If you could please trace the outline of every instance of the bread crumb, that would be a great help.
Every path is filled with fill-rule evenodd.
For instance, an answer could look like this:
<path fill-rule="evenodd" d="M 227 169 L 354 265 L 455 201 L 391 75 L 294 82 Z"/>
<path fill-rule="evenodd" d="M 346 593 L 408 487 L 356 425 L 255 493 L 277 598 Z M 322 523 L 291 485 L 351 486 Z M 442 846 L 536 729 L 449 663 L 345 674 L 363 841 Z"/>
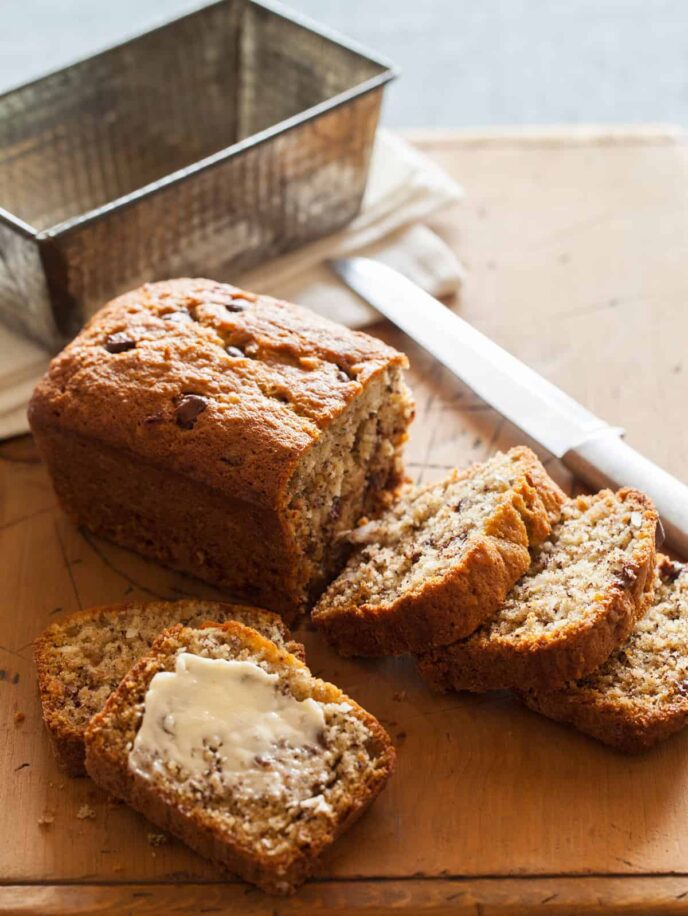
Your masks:
<path fill-rule="evenodd" d="M 159 847 L 165 845 L 169 842 L 169 838 L 166 834 L 162 833 L 154 833 L 152 832 L 147 834 L 147 840 L 150 846 L 155 847 Z"/>
<path fill-rule="evenodd" d="M 82 820 L 88 819 L 92 819 L 96 817 L 96 813 L 95 809 L 90 806 L 86 804 L 81 806 L 76 814 L 76 818 Z"/>
<path fill-rule="evenodd" d="M 393 693 L 393 700 L 399 702 L 404 702 L 407 698 L 407 693 L 404 689 Z"/>
<path fill-rule="evenodd" d="M 46 829 L 52 826 L 55 820 L 55 814 L 50 811 L 44 811 L 42 815 L 39 817 L 37 822 L 39 827 Z"/>
<path fill-rule="evenodd" d="M 16 711 L 14 718 L 14 722 L 17 726 L 24 722 L 26 718 L 25 714 L 20 711 Z"/>

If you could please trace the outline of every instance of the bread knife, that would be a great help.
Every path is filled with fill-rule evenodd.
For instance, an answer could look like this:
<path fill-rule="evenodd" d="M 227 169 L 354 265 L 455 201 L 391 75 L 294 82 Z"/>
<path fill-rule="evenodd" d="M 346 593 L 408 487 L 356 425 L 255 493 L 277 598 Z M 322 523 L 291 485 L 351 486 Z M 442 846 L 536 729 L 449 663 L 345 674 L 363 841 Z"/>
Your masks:
<path fill-rule="evenodd" d="M 348 286 L 407 334 L 470 387 L 485 401 L 560 460 L 591 489 L 634 487 L 652 497 L 662 519 L 667 544 L 683 556 L 688 558 L 688 486 L 643 456 L 622 440 L 623 430 L 608 424 L 593 414 L 553 384 L 503 349 L 394 269 L 364 256 L 330 261 L 332 267 Z"/>

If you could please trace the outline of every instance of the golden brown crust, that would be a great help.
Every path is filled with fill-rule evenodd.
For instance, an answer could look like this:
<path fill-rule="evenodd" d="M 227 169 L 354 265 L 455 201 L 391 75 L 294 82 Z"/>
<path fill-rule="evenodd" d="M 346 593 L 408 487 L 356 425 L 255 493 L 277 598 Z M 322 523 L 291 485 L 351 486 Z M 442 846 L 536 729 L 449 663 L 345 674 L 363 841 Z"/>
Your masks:
<path fill-rule="evenodd" d="M 34 655 L 44 723 L 50 737 L 53 750 L 59 765 L 69 775 L 75 777 L 85 775 L 84 762 L 84 737 L 86 724 L 75 721 L 69 714 L 67 705 L 75 699 L 65 682 L 63 670 L 55 656 L 55 645 L 71 644 L 68 630 L 82 625 L 123 626 L 132 613 L 147 614 L 151 617 L 162 614 L 166 619 L 155 633 L 154 638 L 174 620 L 182 624 L 199 616 L 214 617 L 218 622 L 238 618 L 254 628 L 281 640 L 287 650 L 302 660 L 306 659 L 303 645 L 291 639 L 291 633 L 278 615 L 260 608 L 222 602 L 185 599 L 179 601 L 131 602 L 82 610 L 66 616 L 50 625 L 34 642 Z M 121 677 L 136 659 L 132 658 L 122 666 Z M 122 665 L 122 657 L 118 656 L 112 663 Z"/>
<path fill-rule="evenodd" d="M 310 695 L 320 702 L 345 702 L 351 705 L 351 714 L 362 720 L 372 735 L 380 756 L 379 764 L 370 780 L 359 786 L 347 809 L 330 829 L 307 844 L 292 847 L 277 856 L 245 846 L 207 817 L 201 804 L 180 805 L 178 798 L 164 788 L 154 785 L 129 769 L 125 742 L 115 747 L 107 734 L 115 722 L 126 721 L 127 711 L 136 717 L 137 698 L 144 694 L 151 679 L 158 671 L 167 669 L 177 650 L 190 644 L 193 631 L 180 627 L 174 627 L 162 634 L 153 646 L 149 655 L 135 665 L 99 714 L 92 719 L 86 736 L 87 748 L 86 766 L 89 774 L 97 784 L 128 803 L 162 829 L 175 835 L 200 854 L 271 893 L 278 894 L 292 893 L 311 873 L 324 850 L 358 818 L 384 787 L 394 768 L 395 754 L 388 735 L 377 720 L 333 685 L 314 679 Z M 269 663 L 275 670 L 297 667 L 308 670 L 301 661 L 240 624 L 228 623 L 217 629 L 242 643 Z M 129 741 L 131 725 L 124 726 Z"/>
<path fill-rule="evenodd" d="M 37 386 L 28 411 L 33 428 L 58 427 L 129 452 L 237 498 L 272 508 L 282 503 L 286 483 L 299 459 L 320 433 L 356 397 L 367 382 L 391 364 L 406 366 L 406 357 L 372 337 L 346 329 L 297 306 L 206 279 L 178 279 L 145 285 L 116 299 L 100 310 L 72 342 L 52 361 L 48 373 Z M 190 430 L 181 430 L 174 417 L 181 395 L 192 392 L 209 400 Z M 110 354 L 105 344 L 115 334 L 135 343 L 133 348 Z M 249 355 L 237 359 L 226 352 L 227 341 Z M 190 313 L 196 321 L 171 321 L 166 315 Z M 228 311 L 235 300 L 251 305 L 243 312 Z"/>
<path fill-rule="evenodd" d="M 498 608 L 515 582 L 526 572 L 530 564 L 529 546 L 539 545 L 547 536 L 566 496 L 549 477 L 535 455 L 523 446 L 508 452 L 523 468 L 523 476 L 512 488 L 508 498 L 499 505 L 480 536 L 476 537 L 458 564 L 442 575 L 424 581 L 421 586 L 400 595 L 391 603 L 351 606 L 321 613 L 317 606 L 313 613 L 313 620 L 324 632 L 327 639 L 341 655 L 376 656 L 421 652 L 433 645 L 445 645 L 470 634 Z M 471 469 L 457 475 L 457 480 L 471 473 Z"/>
<path fill-rule="evenodd" d="M 499 636 L 490 631 L 489 625 L 462 641 L 428 651 L 417 659 L 418 670 L 434 691 L 465 690 L 478 692 L 502 689 L 527 689 L 548 691 L 590 673 L 607 659 L 614 649 L 624 642 L 651 598 L 654 580 L 655 550 L 655 533 L 658 516 L 650 499 L 637 491 L 623 488 L 618 495 L 622 500 L 632 500 L 643 513 L 642 530 L 646 536 L 641 539 L 632 561 L 625 565 L 626 576 L 610 585 L 603 601 L 597 602 L 584 622 L 568 628 L 563 635 L 553 638 L 542 636 L 516 642 Z"/>
<path fill-rule="evenodd" d="M 676 689 L 669 699 L 656 708 L 640 699 L 636 703 L 621 702 L 613 696 L 605 696 L 603 691 L 587 689 L 587 682 L 583 681 L 555 691 L 539 693 L 531 691 L 519 692 L 519 696 L 528 707 L 552 719 L 570 724 L 585 733 L 609 745 L 627 753 L 639 753 L 647 750 L 682 729 L 688 722 L 688 696 Z M 673 580 L 682 566 L 673 562 L 663 555 L 657 555 L 657 577 Z"/>
<path fill-rule="evenodd" d="M 521 698 L 529 708 L 551 719 L 569 724 L 603 743 L 629 754 L 643 753 L 684 728 L 688 721 L 688 703 L 679 702 L 667 708 L 661 716 L 651 716 L 646 718 L 641 715 L 631 717 L 620 706 L 596 704 L 588 706 L 583 703 L 573 705 L 568 699 L 555 692 L 547 693 L 521 694 Z"/>

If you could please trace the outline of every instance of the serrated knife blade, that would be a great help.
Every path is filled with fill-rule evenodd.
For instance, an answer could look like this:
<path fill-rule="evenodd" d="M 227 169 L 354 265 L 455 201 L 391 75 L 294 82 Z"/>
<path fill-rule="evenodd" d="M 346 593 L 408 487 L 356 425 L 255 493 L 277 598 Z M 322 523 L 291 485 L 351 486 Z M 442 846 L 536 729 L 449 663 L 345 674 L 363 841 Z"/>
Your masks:
<path fill-rule="evenodd" d="M 688 554 L 688 487 L 641 455 L 621 440 L 622 430 L 597 417 L 560 389 L 499 346 L 391 267 L 363 256 L 330 261 L 332 267 L 348 286 L 396 325 L 475 391 L 479 396 L 563 462 L 591 488 L 631 486 L 643 490 L 654 500 L 665 524 L 667 540 L 675 549 Z"/>

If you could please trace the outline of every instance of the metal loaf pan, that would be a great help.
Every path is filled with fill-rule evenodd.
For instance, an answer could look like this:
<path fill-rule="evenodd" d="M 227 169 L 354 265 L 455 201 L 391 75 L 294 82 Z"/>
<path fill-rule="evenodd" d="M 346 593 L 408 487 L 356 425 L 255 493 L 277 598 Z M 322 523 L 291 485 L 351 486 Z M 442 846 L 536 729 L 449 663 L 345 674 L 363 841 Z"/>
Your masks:
<path fill-rule="evenodd" d="M 0 96 L 0 318 L 50 346 L 58 346 L 109 298 L 144 282 L 174 276 L 206 276 L 229 280 L 240 271 L 340 228 L 357 214 L 363 194 L 384 85 L 395 75 L 392 68 L 277 7 L 253 0 L 220 0 L 104 52 Z"/>

